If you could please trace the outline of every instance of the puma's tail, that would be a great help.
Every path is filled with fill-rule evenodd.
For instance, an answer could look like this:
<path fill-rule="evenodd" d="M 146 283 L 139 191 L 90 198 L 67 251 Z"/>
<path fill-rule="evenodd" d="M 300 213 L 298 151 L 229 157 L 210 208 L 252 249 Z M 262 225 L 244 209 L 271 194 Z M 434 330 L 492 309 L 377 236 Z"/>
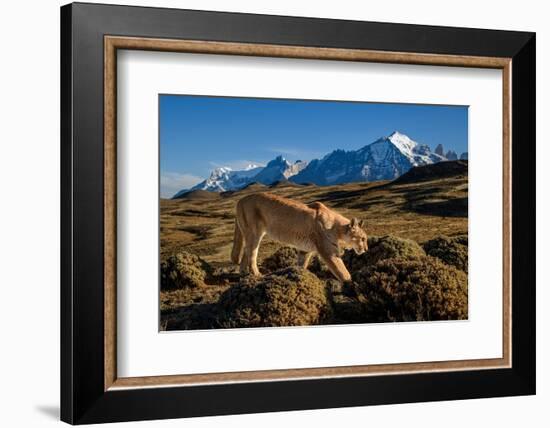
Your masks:
<path fill-rule="evenodd" d="M 232 262 L 236 264 L 240 264 L 243 254 L 244 238 L 241 230 L 238 224 L 237 219 L 235 222 L 234 236 L 233 241 L 233 246 L 232 250 L 231 257 Z"/>

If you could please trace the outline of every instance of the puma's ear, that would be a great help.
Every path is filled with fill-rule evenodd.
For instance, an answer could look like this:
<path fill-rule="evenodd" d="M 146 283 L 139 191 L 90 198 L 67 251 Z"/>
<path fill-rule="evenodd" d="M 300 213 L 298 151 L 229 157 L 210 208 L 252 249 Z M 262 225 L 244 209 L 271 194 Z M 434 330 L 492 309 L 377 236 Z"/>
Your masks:
<path fill-rule="evenodd" d="M 360 226 L 361 228 L 365 228 L 366 226 L 366 222 L 363 218 L 360 222 Z"/>
<path fill-rule="evenodd" d="M 351 222 L 350 224 L 351 228 L 357 228 L 355 227 L 359 226 L 359 220 L 356 218 L 352 218 Z"/>

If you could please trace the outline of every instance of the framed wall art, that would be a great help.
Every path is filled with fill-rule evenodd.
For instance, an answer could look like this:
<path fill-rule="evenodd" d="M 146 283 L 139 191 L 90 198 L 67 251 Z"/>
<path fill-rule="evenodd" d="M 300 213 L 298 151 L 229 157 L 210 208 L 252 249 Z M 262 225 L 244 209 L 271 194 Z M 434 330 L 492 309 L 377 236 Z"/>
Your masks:
<path fill-rule="evenodd" d="M 75 3 L 61 8 L 61 190 L 62 194 L 61 371 L 61 419 L 75 424 L 535 394 L 535 37 L 533 33 Z"/>

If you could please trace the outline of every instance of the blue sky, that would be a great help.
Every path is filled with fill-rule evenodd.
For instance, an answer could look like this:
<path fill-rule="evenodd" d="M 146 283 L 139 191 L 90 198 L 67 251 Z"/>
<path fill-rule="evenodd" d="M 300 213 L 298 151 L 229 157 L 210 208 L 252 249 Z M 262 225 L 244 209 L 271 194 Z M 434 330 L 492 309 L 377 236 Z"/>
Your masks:
<path fill-rule="evenodd" d="M 211 170 L 219 166 L 229 166 L 237 170 L 251 163 L 264 164 L 278 155 L 282 155 L 290 161 L 319 158 L 336 149 L 355 150 L 397 130 L 418 142 L 429 145 L 433 149 L 441 142 L 446 150 L 453 150 L 460 154 L 467 151 L 468 133 L 468 109 L 464 106 L 446 106 L 327 101 L 210 97 L 178 95 L 159 95 L 161 197 L 170 197 L 179 190 L 190 187 L 207 177 Z"/>

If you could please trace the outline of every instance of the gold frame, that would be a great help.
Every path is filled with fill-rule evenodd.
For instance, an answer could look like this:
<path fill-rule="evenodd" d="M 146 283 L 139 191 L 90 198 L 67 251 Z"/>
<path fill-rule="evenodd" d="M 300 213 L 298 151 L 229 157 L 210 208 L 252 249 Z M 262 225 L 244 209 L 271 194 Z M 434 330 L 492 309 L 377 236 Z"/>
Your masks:
<path fill-rule="evenodd" d="M 106 36 L 104 40 L 104 330 L 104 390 L 134 388 L 264 381 L 335 377 L 345 377 L 392 374 L 507 368 L 511 367 L 511 272 L 511 178 L 511 58 L 447 55 L 308 47 L 202 41 Z M 373 365 L 215 373 L 121 378 L 117 377 L 116 360 L 116 134 L 116 53 L 118 49 L 161 51 L 192 53 L 255 56 L 369 62 L 487 68 L 501 69 L 503 74 L 503 323 L 503 358 Z"/>

